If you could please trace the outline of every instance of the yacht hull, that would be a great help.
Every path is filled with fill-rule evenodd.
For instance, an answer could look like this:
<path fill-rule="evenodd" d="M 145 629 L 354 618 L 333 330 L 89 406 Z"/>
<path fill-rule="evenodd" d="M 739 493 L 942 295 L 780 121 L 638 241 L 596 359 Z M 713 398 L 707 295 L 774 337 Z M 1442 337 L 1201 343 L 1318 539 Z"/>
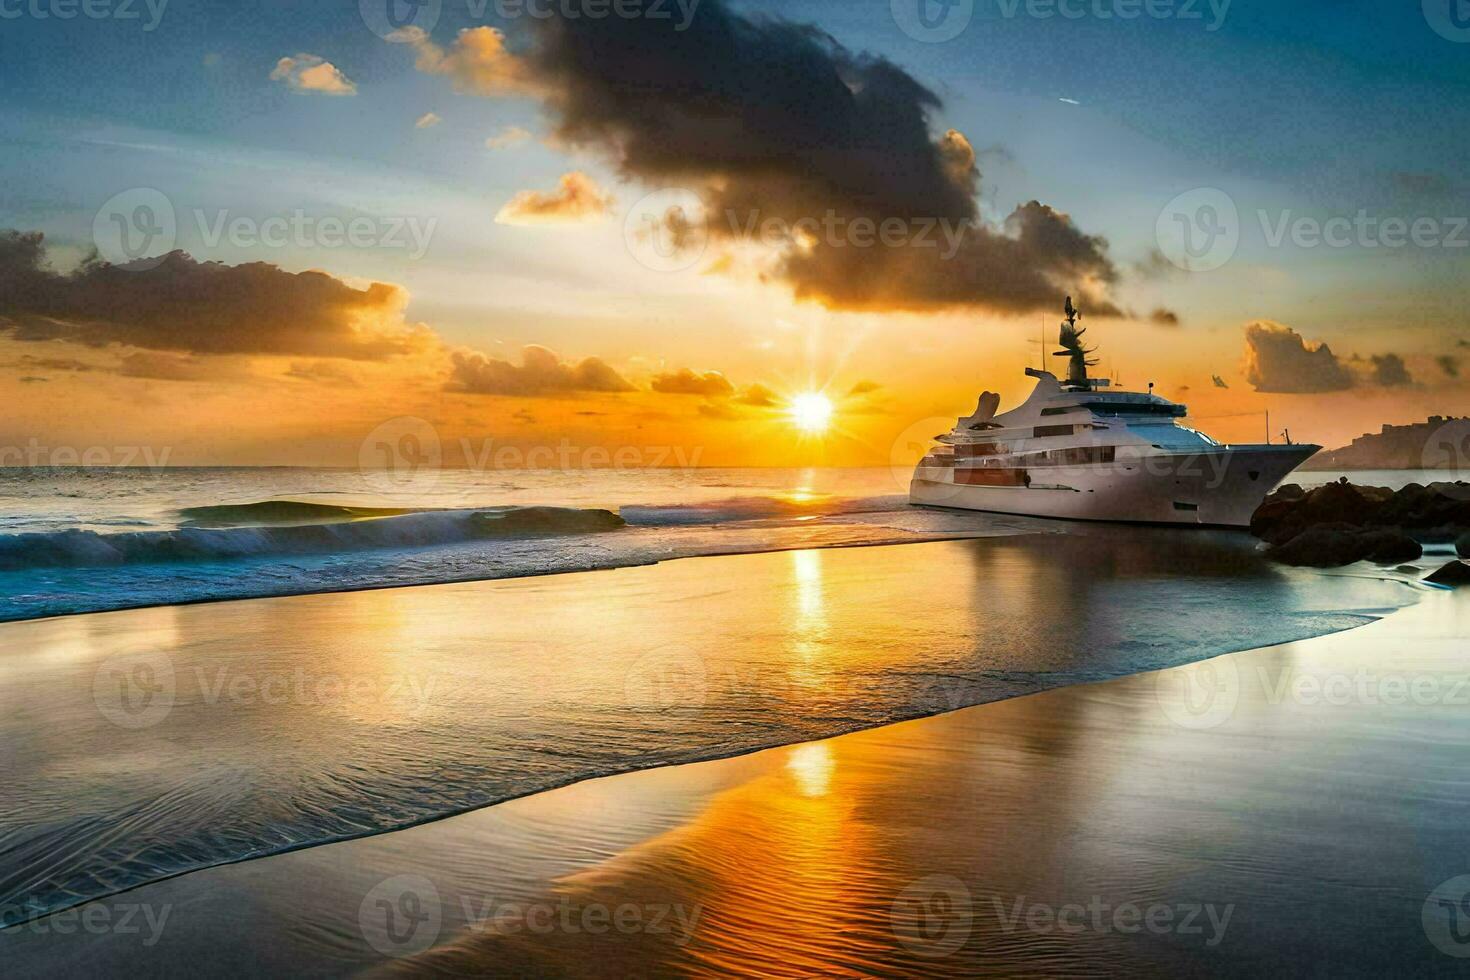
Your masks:
<path fill-rule="evenodd" d="M 1066 519 L 1202 526 L 1245 527 L 1264 498 L 1292 471 L 1320 448 L 1316 446 L 1260 446 L 1222 447 L 1219 451 L 1134 457 L 1107 464 L 1036 467 L 1028 470 L 1029 486 L 968 485 L 964 471 L 945 466 L 921 466 L 915 471 L 910 488 L 910 502 L 927 506 Z"/>

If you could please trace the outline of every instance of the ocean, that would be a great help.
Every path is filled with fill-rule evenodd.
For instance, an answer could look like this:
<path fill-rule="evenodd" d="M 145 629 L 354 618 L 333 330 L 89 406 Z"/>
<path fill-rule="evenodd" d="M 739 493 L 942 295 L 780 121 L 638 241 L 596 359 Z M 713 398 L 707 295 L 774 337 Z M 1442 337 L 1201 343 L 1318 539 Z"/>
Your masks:
<path fill-rule="evenodd" d="M 1416 574 L 1392 570 L 1304 571 L 1269 564 L 1245 533 L 1085 525 L 907 508 L 890 471 L 704 470 L 684 472 L 441 474 L 415 488 L 373 489 L 356 472 L 323 470 L 169 470 L 4 473 L 0 597 L 9 623 L 0 628 L 0 918 L 9 923 L 194 869 L 394 829 L 596 776 L 737 754 L 1350 628 L 1416 600 Z"/>
<path fill-rule="evenodd" d="M 629 566 L 689 556 L 945 539 L 1052 527 L 1048 522 L 913 509 L 906 502 L 908 468 L 424 471 L 409 475 L 349 469 L 267 468 L 0 468 L 0 621 L 135 607 L 523 576 Z M 1399 486 L 1411 479 L 1429 482 L 1435 474 L 1405 471 L 1352 475 L 1361 482 Z M 1330 481 L 1339 473 L 1297 473 L 1304 485 Z"/>

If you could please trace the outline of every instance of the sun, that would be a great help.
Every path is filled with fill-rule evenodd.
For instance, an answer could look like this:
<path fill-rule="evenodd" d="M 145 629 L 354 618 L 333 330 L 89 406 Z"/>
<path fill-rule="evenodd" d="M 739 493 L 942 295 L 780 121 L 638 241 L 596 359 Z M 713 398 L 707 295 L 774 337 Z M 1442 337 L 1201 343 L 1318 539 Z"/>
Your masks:
<path fill-rule="evenodd" d="M 833 404 L 828 397 L 820 393 L 804 393 L 793 398 L 788 409 L 788 414 L 797 428 L 806 433 L 817 434 L 826 432 L 833 414 Z"/>

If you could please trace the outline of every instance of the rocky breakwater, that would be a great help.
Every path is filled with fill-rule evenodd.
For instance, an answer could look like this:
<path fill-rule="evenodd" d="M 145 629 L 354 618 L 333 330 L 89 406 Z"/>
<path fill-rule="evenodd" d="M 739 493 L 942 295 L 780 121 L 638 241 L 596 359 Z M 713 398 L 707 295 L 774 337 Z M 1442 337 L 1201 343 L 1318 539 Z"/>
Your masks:
<path fill-rule="evenodd" d="M 1364 560 L 1388 566 L 1421 558 L 1424 544 L 1454 544 L 1461 558 L 1470 557 L 1470 482 L 1410 484 L 1397 491 L 1382 487 L 1353 485 L 1345 479 L 1307 491 L 1295 484 L 1284 485 L 1266 498 L 1252 517 L 1250 532 L 1268 544 L 1267 556 L 1287 564 L 1320 567 L 1336 567 Z M 1429 576 L 1428 580 L 1452 585 L 1470 582 L 1470 564 L 1456 560 Z"/>

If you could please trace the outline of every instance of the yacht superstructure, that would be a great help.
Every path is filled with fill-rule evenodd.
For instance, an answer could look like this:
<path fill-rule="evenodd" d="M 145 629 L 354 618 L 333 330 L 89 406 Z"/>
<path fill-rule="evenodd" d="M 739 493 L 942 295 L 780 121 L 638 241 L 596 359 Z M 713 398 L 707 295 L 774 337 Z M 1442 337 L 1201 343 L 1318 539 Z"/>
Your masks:
<path fill-rule="evenodd" d="M 1110 382 L 1088 377 L 1090 350 L 1083 346 L 1078 312 L 1068 297 L 1058 355 L 1070 359 L 1065 381 L 1044 370 L 1026 369 L 1038 382 L 1024 404 L 999 414 L 999 395 L 984 392 L 974 413 L 959 421 L 917 465 L 910 486 L 911 503 L 933 506 L 1057 518 L 1193 525 L 1246 526 L 1262 499 L 1291 471 L 1322 448 L 1315 445 L 1223 444 L 1184 424 L 1188 408 L 1151 393 L 1110 390 Z"/>

